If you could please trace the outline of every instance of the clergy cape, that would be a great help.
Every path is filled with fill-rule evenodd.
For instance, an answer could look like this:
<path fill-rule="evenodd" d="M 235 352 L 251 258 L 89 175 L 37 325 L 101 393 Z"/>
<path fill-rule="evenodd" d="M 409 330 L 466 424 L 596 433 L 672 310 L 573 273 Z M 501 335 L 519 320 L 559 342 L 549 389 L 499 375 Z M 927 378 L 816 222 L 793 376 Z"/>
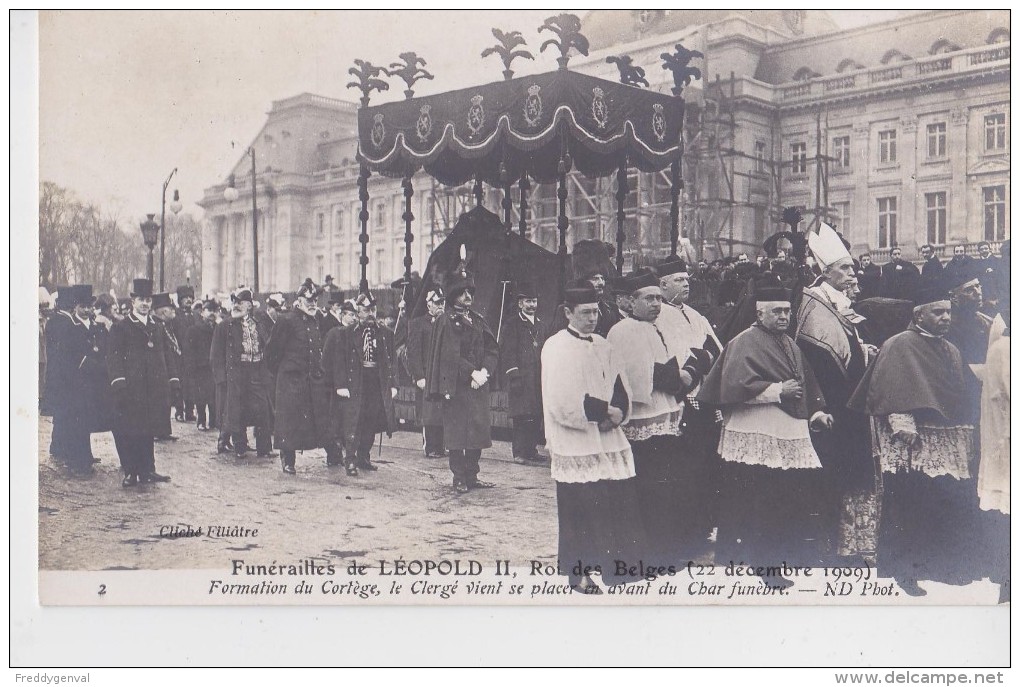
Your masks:
<path fill-rule="evenodd" d="M 631 410 L 628 397 L 616 393 L 618 382 L 626 392 L 628 385 L 619 360 L 619 355 L 604 338 L 592 334 L 590 343 L 565 329 L 549 338 L 542 350 L 542 390 L 546 440 L 552 459 L 553 479 L 562 482 L 589 482 L 606 479 L 627 479 L 635 474 L 629 443 L 619 427 L 604 431 L 585 413 L 585 397 L 620 406 L 626 420 Z"/>
<path fill-rule="evenodd" d="M 779 405 L 782 410 L 792 417 L 807 420 L 816 412 L 824 407 L 824 398 L 811 370 L 806 364 L 800 350 L 786 334 L 772 334 L 759 326 L 753 325 L 729 342 L 703 383 L 697 400 L 723 406 L 729 406 L 745 403 L 757 397 L 772 384 L 794 379 L 801 383 L 804 393 L 800 400 L 783 401 Z M 786 339 L 797 366 L 796 371 L 790 359 L 783 349 L 780 336 Z"/>
<path fill-rule="evenodd" d="M 678 359 L 680 368 L 690 372 L 694 381 L 694 388 L 687 391 L 690 393 L 695 390 L 721 352 L 722 346 L 707 318 L 689 306 L 677 306 L 664 304 L 659 317 L 656 322 L 667 339 L 673 339 L 679 350 L 687 350 L 690 354 L 684 359 Z"/>
<path fill-rule="evenodd" d="M 853 355 L 852 346 L 857 345 L 857 337 L 855 328 L 845 315 L 837 311 L 829 301 L 821 287 L 810 287 L 803 290 L 797 316 L 797 330 L 794 338 L 799 342 L 805 341 L 825 352 L 838 367 L 845 377 L 848 365 Z"/>
<path fill-rule="evenodd" d="M 946 424 L 964 424 L 966 417 L 963 362 L 959 350 L 943 338 L 923 335 L 913 326 L 908 330 L 890 338 L 867 370 L 861 382 L 847 404 L 850 408 L 874 416 L 929 411 L 935 414 Z"/>

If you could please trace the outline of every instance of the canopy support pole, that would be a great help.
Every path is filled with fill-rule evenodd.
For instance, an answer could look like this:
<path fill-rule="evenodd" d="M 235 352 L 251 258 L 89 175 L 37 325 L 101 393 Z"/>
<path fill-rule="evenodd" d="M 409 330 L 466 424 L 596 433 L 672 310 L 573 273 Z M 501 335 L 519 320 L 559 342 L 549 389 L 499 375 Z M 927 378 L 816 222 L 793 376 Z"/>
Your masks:
<path fill-rule="evenodd" d="M 683 185 L 680 175 L 680 161 L 677 160 L 671 163 L 670 173 L 671 189 L 670 226 L 670 243 L 671 247 L 670 256 L 671 260 L 677 258 L 677 250 L 679 238 L 679 197 Z"/>
<path fill-rule="evenodd" d="M 476 176 L 474 184 L 473 191 L 475 198 L 476 203 L 476 207 L 481 207 L 483 203 L 484 190 L 482 181 L 479 176 Z"/>
<path fill-rule="evenodd" d="M 520 204 L 519 233 L 522 238 L 527 236 L 527 211 L 529 207 L 527 199 L 527 195 L 531 188 L 530 180 L 527 173 L 523 173 L 519 182 L 520 198 Z"/>
<path fill-rule="evenodd" d="M 371 173 L 366 165 L 362 163 L 358 179 L 359 197 L 361 204 L 359 218 L 361 229 L 359 240 L 361 246 L 359 291 L 363 294 L 368 294 L 369 290 L 367 274 L 367 267 L 369 262 L 368 251 L 369 234 L 368 236 L 369 204 L 368 179 Z"/>
<path fill-rule="evenodd" d="M 617 222 L 616 245 L 616 260 L 617 276 L 622 276 L 624 261 L 623 247 L 625 239 L 625 202 L 628 194 L 627 173 L 627 168 L 626 159 L 621 164 L 617 172 L 617 184 L 616 199 L 617 207 L 616 218 Z"/>
<path fill-rule="evenodd" d="M 414 240 L 414 235 L 412 232 L 412 222 L 414 219 L 412 208 L 413 187 L 411 177 L 407 175 L 402 182 L 403 193 L 405 201 L 405 208 L 402 217 L 405 224 L 405 232 L 404 236 L 405 248 L 405 255 L 403 260 L 405 285 L 403 294 L 406 306 L 410 307 L 407 296 L 410 285 L 411 278 L 412 256 L 412 244 Z M 415 294 L 411 293 L 409 297 L 414 298 Z"/>
<path fill-rule="evenodd" d="M 503 196 L 501 201 L 501 205 L 503 210 L 503 221 L 506 234 L 512 233 L 512 221 L 511 217 L 512 211 L 512 200 L 511 196 L 512 184 L 504 163 L 500 168 L 500 180 L 502 184 L 502 188 Z"/>
<path fill-rule="evenodd" d="M 558 166 L 559 179 L 557 193 L 559 204 L 559 209 L 557 221 L 557 227 L 559 231 L 559 245 L 558 250 L 560 275 L 560 299 L 562 300 L 566 285 L 566 270 L 567 250 L 566 235 L 568 227 L 568 220 L 566 208 L 566 203 L 568 195 L 567 188 L 567 175 L 571 167 L 571 162 L 564 146 Z"/>

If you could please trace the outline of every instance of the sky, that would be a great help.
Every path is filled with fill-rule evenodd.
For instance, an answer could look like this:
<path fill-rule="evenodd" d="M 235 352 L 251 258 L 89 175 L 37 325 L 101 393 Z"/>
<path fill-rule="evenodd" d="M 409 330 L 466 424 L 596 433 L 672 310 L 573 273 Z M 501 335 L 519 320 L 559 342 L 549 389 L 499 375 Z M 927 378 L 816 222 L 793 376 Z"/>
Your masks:
<path fill-rule="evenodd" d="M 272 102 L 305 92 L 356 101 L 360 93 L 344 88 L 355 57 L 386 65 L 409 49 L 426 58 L 435 80 L 418 82 L 415 93 L 423 95 L 500 79 L 502 65 L 495 56 L 481 62 L 479 53 L 494 42 L 491 27 L 522 30 L 537 60 L 520 71 L 547 71 L 555 68 L 553 50 L 539 55 L 536 28 L 555 11 L 523 9 L 512 12 L 476 11 L 358 11 L 248 12 L 240 11 L 40 12 L 39 17 L 40 179 L 57 183 L 123 217 L 140 218 L 146 213 L 159 213 L 162 183 L 174 168 L 178 170 L 168 189 L 167 203 L 177 187 L 186 211 L 200 217 L 203 211 L 195 204 L 205 188 L 222 181 L 264 123 Z M 835 21 L 846 28 L 890 17 L 881 12 L 830 11 Z M 379 102 L 400 97 L 402 89 L 393 87 Z"/>

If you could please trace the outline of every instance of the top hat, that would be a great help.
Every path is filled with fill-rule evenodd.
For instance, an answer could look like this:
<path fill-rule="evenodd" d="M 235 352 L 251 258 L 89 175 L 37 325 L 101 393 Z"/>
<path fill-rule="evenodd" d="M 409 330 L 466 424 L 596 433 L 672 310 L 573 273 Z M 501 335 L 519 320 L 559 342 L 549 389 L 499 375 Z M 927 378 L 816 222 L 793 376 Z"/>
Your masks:
<path fill-rule="evenodd" d="M 535 299 L 539 298 L 538 293 L 533 284 L 527 281 L 521 281 L 517 283 L 516 294 L 517 298 Z"/>
<path fill-rule="evenodd" d="M 151 298 L 153 295 L 153 282 L 149 279 L 134 279 L 130 293 L 130 297 Z"/>
<path fill-rule="evenodd" d="M 163 292 L 161 293 L 157 293 L 152 296 L 152 309 L 155 310 L 162 307 L 173 307 L 173 303 L 168 292 Z"/>
<path fill-rule="evenodd" d="M 178 302 L 182 302 L 184 298 L 190 298 L 194 299 L 195 295 L 194 289 L 190 286 L 179 286 L 176 291 Z"/>
<path fill-rule="evenodd" d="M 75 285 L 71 287 L 71 303 L 74 305 L 92 305 L 94 301 L 92 285 L 82 284 L 84 285 Z"/>

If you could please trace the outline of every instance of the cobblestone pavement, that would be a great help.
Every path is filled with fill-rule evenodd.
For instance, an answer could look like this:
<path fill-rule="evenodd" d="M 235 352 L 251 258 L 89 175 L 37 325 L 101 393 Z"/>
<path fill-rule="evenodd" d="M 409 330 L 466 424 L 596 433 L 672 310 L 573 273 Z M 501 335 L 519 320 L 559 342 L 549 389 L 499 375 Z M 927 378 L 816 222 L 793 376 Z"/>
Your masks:
<path fill-rule="evenodd" d="M 156 443 L 156 471 L 173 477 L 170 483 L 121 488 L 117 454 L 110 433 L 92 435 L 93 453 L 102 460 L 91 477 L 76 477 L 48 455 L 52 419 L 40 417 L 39 488 L 39 568 L 50 570 L 162 569 L 222 569 L 232 557 L 267 563 L 292 561 L 310 557 L 344 560 L 471 558 L 485 562 L 507 559 L 518 565 L 531 560 L 555 562 L 557 539 L 555 485 L 547 468 L 513 464 L 508 442 L 494 442 L 493 448 L 483 452 L 480 477 L 498 486 L 456 496 L 446 460 L 425 459 L 419 433 L 399 432 L 384 441 L 381 458 L 372 450 L 380 470 L 350 478 L 342 468 L 326 468 L 323 450 L 298 453 L 296 477 L 281 472 L 279 458 L 239 458 L 215 454 L 215 431 L 199 432 L 191 423 L 172 423 L 179 441 Z M 175 525 L 206 529 L 211 525 L 259 528 L 257 537 L 160 537 L 161 528 Z"/>

